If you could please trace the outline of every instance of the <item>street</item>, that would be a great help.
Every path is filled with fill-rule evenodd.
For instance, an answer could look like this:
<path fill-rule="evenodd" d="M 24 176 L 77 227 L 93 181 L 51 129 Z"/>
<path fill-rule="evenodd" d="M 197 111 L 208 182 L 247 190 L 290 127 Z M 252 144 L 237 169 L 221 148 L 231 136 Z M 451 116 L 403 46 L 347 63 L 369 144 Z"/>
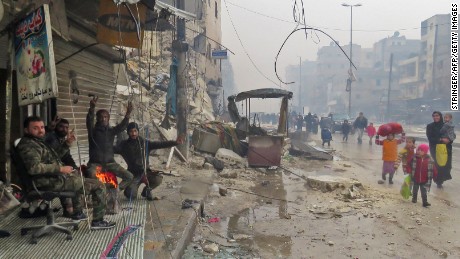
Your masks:
<path fill-rule="evenodd" d="M 329 161 L 308 160 L 296 157 L 289 160 L 283 160 L 283 167 L 287 167 L 296 175 L 280 170 L 273 171 L 247 169 L 238 173 L 238 179 L 226 179 L 221 177 L 216 183 L 229 188 L 229 194 L 225 197 L 211 194 L 206 206 L 206 213 L 209 218 L 219 218 L 220 222 L 205 221 L 200 224 L 195 233 L 194 240 L 182 258 L 212 258 L 206 251 L 206 244 L 213 243 L 218 245 L 220 251 L 214 256 L 225 258 L 231 256 L 239 258 L 439 258 L 460 258 L 460 242 L 457 235 L 459 219 L 455 216 L 459 211 L 459 202 L 453 199 L 455 190 L 459 183 L 459 179 L 455 174 L 458 169 L 458 161 L 454 161 L 453 180 L 445 183 L 444 189 L 437 189 L 434 185 L 427 200 L 433 205 L 429 208 L 423 208 L 420 201 L 416 204 L 402 198 L 399 192 L 403 177 L 401 169 L 396 173 L 393 186 L 386 183 L 382 185 L 377 184 L 381 168 L 381 146 L 369 145 L 365 136 L 363 145 L 358 145 L 355 136 L 351 136 L 348 143 L 341 143 L 341 134 L 335 134 L 332 146 L 336 151 L 336 159 Z M 324 193 L 307 185 L 305 180 L 295 175 L 305 176 L 327 176 L 357 179 L 364 187 L 357 189 L 358 196 L 354 198 L 345 198 L 343 188 Z M 230 188 L 246 190 L 260 196 L 252 195 L 238 191 L 231 191 Z M 454 148 L 454 153 L 459 152 L 458 148 Z"/>

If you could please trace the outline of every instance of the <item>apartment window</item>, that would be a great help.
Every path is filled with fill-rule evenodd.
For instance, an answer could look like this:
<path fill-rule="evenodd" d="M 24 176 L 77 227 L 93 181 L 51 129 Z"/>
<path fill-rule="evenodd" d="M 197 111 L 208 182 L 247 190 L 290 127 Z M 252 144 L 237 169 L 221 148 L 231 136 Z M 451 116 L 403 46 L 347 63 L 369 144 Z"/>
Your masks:
<path fill-rule="evenodd" d="M 215 5 L 215 18 L 218 18 L 218 5 L 216 0 Z"/>

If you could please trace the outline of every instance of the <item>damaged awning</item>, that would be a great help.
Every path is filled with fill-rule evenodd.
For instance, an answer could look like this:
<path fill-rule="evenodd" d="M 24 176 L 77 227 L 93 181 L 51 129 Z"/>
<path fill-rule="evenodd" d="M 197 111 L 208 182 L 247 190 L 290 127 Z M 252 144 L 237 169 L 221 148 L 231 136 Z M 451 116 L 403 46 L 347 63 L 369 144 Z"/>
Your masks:
<path fill-rule="evenodd" d="M 228 97 L 230 98 L 234 98 L 236 102 L 248 99 L 249 98 L 260 98 L 264 99 L 269 98 L 282 98 L 287 97 L 288 99 L 292 99 L 293 93 L 289 91 L 281 89 L 275 88 L 262 88 L 264 89 L 260 89 L 252 90 L 244 92 L 240 92 L 239 94 Z"/>

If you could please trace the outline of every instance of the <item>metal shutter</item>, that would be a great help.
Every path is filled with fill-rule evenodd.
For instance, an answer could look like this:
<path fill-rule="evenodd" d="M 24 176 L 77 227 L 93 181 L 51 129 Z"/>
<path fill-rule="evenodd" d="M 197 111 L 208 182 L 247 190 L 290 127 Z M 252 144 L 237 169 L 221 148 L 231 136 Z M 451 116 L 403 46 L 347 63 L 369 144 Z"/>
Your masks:
<path fill-rule="evenodd" d="M 99 97 L 96 109 L 105 109 L 110 110 L 111 105 L 111 126 L 122 120 L 118 117 L 118 100 L 116 96 L 114 97 L 115 80 L 113 63 L 88 51 L 84 51 L 61 63 L 56 66 L 57 72 L 59 95 L 56 102 L 57 113 L 59 116 L 68 120 L 71 128 L 75 129 L 80 149 L 81 161 L 84 165 L 89 161 L 88 144 L 88 139 L 86 127 L 86 117 L 89 107 L 89 103 L 92 97 L 88 97 L 88 94 L 93 94 Z M 81 47 L 74 44 L 55 37 L 53 42 L 56 62 L 78 51 Z M 69 95 L 70 84 L 69 73 L 70 70 L 76 71 L 79 94 L 78 103 L 72 104 L 72 94 Z M 77 146 L 75 143 L 71 149 L 71 154 L 78 165 L 79 163 L 79 158 Z"/>

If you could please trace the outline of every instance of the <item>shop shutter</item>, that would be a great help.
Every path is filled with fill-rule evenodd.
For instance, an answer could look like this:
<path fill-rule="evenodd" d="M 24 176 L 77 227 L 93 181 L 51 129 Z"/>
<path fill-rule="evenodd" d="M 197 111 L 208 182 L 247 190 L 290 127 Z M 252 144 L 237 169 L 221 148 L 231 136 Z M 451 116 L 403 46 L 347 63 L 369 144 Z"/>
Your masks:
<path fill-rule="evenodd" d="M 114 91 L 116 87 L 114 72 L 114 66 L 112 62 L 86 50 L 64 61 L 56 66 L 57 72 L 59 95 L 56 102 L 57 113 L 59 116 L 68 120 L 70 124 L 70 128 L 75 130 L 79 145 L 79 150 L 75 143 L 71 149 L 71 154 L 78 165 L 79 163 L 79 151 L 82 164 L 86 164 L 89 160 L 88 145 L 88 137 L 86 127 L 86 117 L 89 107 L 89 103 L 92 98 L 87 95 L 92 94 L 99 97 L 96 109 L 106 109 L 111 111 L 111 126 L 122 120 L 118 114 L 119 103 Z M 61 60 L 78 51 L 82 47 L 66 41 L 54 36 L 54 44 L 55 58 L 56 62 Z M 79 94 L 72 94 L 71 80 L 69 76 L 73 71 L 76 75 L 77 88 Z M 78 97 L 78 103 L 73 103 L 74 98 Z"/>

